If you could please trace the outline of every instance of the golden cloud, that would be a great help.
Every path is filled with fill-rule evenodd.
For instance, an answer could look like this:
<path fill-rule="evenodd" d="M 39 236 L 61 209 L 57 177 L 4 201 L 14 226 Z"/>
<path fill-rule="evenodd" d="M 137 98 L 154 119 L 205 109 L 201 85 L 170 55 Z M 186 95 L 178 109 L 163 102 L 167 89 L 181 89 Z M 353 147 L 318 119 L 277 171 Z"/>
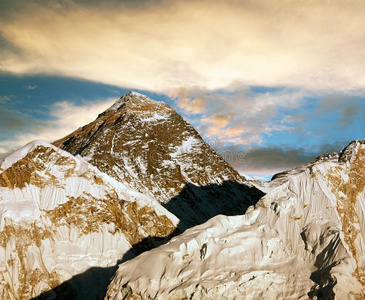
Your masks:
<path fill-rule="evenodd" d="M 190 99 L 188 98 L 180 98 L 178 102 L 178 106 L 182 109 L 189 113 L 199 114 L 203 113 L 207 105 L 207 99 L 201 98 Z"/>
<path fill-rule="evenodd" d="M 235 116 L 234 114 L 219 115 L 219 114 L 217 115 L 213 115 L 202 119 L 203 122 L 209 124 L 213 126 L 224 127 L 226 127 Z"/>
<path fill-rule="evenodd" d="M 245 145 L 249 145 L 262 142 L 264 137 L 280 131 L 290 131 L 294 129 L 288 125 L 296 121 L 281 112 L 284 111 L 292 111 L 297 109 L 302 106 L 307 96 L 313 94 L 301 90 L 295 91 L 284 89 L 271 92 L 261 93 L 252 93 L 244 87 L 235 84 L 235 91 L 231 91 L 231 86 L 214 92 L 200 88 L 185 89 L 179 89 L 175 96 L 171 94 L 176 100 L 179 107 L 184 111 L 190 115 L 198 113 L 204 116 L 199 116 L 198 121 L 193 117 L 192 120 L 204 137 L 217 139 L 223 142 Z M 191 103 L 194 103 L 195 99 L 201 99 L 204 94 L 204 104 L 197 110 L 193 109 Z"/>
<path fill-rule="evenodd" d="M 365 55 L 363 50 L 365 46 L 365 2 L 359 0 L 350 2 L 337 0 L 329 1 L 268 1 L 264 0 L 246 1 L 199 1 L 187 0 L 183 1 L 162 1 L 136 6 L 110 1 L 103 5 L 77 4 L 68 0 L 66 6 L 44 5 L 28 2 L 8 16 L 2 16 L 0 23 L 0 34 L 10 46 L 0 51 L 0 70 L 19 74 L 44 73 L 70 76 L 127 87 L 164 92 L 184 86 L 200 86 L 211 90 L 224 87 L 237 80 L 248 85 L 283 86 L 299 86 L 317 89 L 361 89 L 365 87 Z"/>

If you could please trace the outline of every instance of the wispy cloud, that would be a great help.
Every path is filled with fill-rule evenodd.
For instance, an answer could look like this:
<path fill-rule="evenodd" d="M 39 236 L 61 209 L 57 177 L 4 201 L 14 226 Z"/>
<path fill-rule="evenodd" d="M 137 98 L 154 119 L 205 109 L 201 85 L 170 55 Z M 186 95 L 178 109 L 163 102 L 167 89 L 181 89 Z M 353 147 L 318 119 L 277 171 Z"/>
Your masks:
<path fill-rule="evenodd" d="M 0 104 L 3 104 L 10 101 L 11 99 L 11 97 L 9 96 L 0 96 Z"/>
<path fill-rule="evenodd" d="M 272 89 L 260 87 L 248 88 L 236 83 L 234 89 L 229 87 L 215 91 L 204 90 L 200 88 L 176 90 L 175 96 L 177 104 L 205 138 L 223 157 L 237 169 L 243 173 L 268 175 L 304 164 L 327 152 L 333 152 L 341 150 L 345 145 L 353 139 L 363 138 L 363 117 L 365 113 L 365 103 L 364 98 L 356 94 L 337 93 L 335 94 L 293 89 L 278 88 Z M 195 107 L 194 102 L 197 98 L 205 100 L 198 110 L 191 108 L 190 104 Z"/>
<path fill-rule="evenodd" d="M 250 145 L 254 143 L 260 143 L 263 139 L 264 135 L 269 135 L 278 131 L 289 131 L 293 128 L 279 121 L 284 117 L 280 109 L 285 109 L 292 110 L 298 108 L 304 101 L 305 92 L 299 91 L 293 91 L 282 89 L 272 92 L 256 93 L 242 86 L 239 89 L 236 84 L 235 91 L 231 91 L 229 87 L 214 92 L 198 88 L 192 89 L 185 88 L 181 91 L 180 89 L 175 92 L 177 104 L 182 110 L 190 116 L 192 120 L 206 138 L 216 138 L 223 142 L 245 145 Z M 198 119 L 194 118 L 193 114 L 200 115 Z M 196 100 L 199 104 L 197 108 Z M 171 96 L 175 95 L 171 92 Z"/>
<path fill-rule="evenodd" d="M 12 131 L 15 134 L 8 137 L 0 138 L 0 154 L 12 151 L 33 140 L 42 140 L 52 142 L 57 139 L 61 138 L 95 119 L 99 113 L 103 111 L 113 104 L 116 99 L 104 99 L 99 101 L 87 102 L 77 105 L 72 102 L 64 101 L 55 103 L 50 107 L 49 116 L 49 121 L 40 121 L 14 110 L 5 110 L 0 108 L 0 128 L 6 128 L 8 132 Z"/>
<path fill-rule="evenodd" d="M 312 97 L 303 102 L 303 106 L 300 111 L 293 114 L 288 114 L 281 122 L 294 128 L 296 133 L 302 133 L 306 130 L 309 135 L 316 136 L 320 135 L 324 138 L 336 140 L 345 136 L 349 137 L 364 138 L 363 131 L 363 125 L 361 119 L 365 114 L 365 101 L 363 96 L 361 95 L 349 93 L 329 93 L 325 94 L 311 94 Z"/>
<path fill-rule="evenodd" d="M 24 88 L 28 90 L 33 90 L 37 88 L 37 85 L 25 85 Z"/>
<path fill-rule="evenodd" d="M 14 9 L 3 13 L 0 22 L 0 35 L 7 43 L 0 52 L 0 70 L 21 74 L 28 73 L 48 73 L 78 77 L 100 82 L 161 92 L 185 86 L 198 86 L 213 90 L 224 87 L 236 80 L 249 85 L 278 86 L 297 86 L 315 89 L 349 90 L 365 87 L 365 55 L 363 50 L 365 46 L 365 2 L 360 0 L 348 2 L 339 0 L 329 1 L 272 1 L 258 0 L 240 1 L 236 0 L 168 1 L 117 1 L 38 1 L 15 2 Z M 204 100 L 196 100 L 191 109 L 198 109 Z"/>

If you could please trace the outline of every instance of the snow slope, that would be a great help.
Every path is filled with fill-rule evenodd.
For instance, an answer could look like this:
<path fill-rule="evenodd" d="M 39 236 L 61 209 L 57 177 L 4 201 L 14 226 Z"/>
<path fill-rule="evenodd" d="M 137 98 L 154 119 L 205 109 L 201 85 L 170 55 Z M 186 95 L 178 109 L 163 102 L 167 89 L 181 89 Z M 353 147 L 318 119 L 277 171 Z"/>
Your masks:
<path fill-rule="evenodd" d="M 48 291 L 48 297 L 53 298 L 58 291 L 67 299 L 94 299 L 101 296 L 119 260 L 133 256 L 131 249 L 135 245 L 142 249 L 145 239 L 166 237 L 174 232 L 179 221 L 156 201 L 129 188 L 90 165 L 83 158 L 74 156 L 45 142 L 34 141 L 0 160 L 0 299 L 29 299 Z M 84 283 L 76 280 L 74 276 L 85 279 Z M 69 279 L 68 284 L 58 287 Z"/>
<path fill-rule="evenodd" d="M 274 188 L 244 215 L 227 217 L 220 215 L 199 226 L 189 229 L 165 245 L 145 253 L 120 266 L 108 290 L 106 299 L 315 299 L 365 299 L 365 141 L 352 142 L 340 155 L 337 160 L 320 160 L 299 172 L 294 172 L 279 186 Z"/>

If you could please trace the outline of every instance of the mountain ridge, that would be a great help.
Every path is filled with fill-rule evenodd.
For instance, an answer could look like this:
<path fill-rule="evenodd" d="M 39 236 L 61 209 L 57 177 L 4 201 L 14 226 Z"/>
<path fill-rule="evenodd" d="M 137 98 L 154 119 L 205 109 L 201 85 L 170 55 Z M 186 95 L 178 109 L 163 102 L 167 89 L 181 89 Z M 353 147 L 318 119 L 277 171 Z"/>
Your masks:
<path fill-rule="evenodd" d="M 365 160 L 365 141 L 361 140 L 350 143 L 337 158 L 321 159 L 289 177 L 286 181 L 272 189 L 242 216 L 218 216 L 201 225 L 190 229 L 171 240 L 168 244 L 152 250 L 120 266 L 109 288 L 105 299 L 114 300 L 125 299 L 174 299 L 178 298 L 199 299 L 318 299 L 363 299 L 365 295 Z M 143 271 L 135 272 L 141 266 Z"/>
<path fill-rule="evenodd" d="M 107 268 L 107 273 L 111 272 L 119 260 L 130 258 L 150 245 L 141 241 L 152 243 L 154 238 L 158 239 L 167 238 L 176 231 L 179 220 L 154 200 L 131 189 L 100 171 L 80 157 L 74 157 L 69 153 L 45 142 L 35 141 L 28 144 L 11 154 L 0 160 L 0 252 L 2 259 L 0 263 L 0 298 L 5 299 L 30 299 L 48 290 L 48 297 L 55 297 L 57 293 L 52 290 L 65 281 L 91 267 Z M 110 277 L 102 280 L 95 273 L 88 279 L 91 286 L 86 290 L 74 282 L 61 292 L 71 295 L 76 299 L 103 297 Z"/>

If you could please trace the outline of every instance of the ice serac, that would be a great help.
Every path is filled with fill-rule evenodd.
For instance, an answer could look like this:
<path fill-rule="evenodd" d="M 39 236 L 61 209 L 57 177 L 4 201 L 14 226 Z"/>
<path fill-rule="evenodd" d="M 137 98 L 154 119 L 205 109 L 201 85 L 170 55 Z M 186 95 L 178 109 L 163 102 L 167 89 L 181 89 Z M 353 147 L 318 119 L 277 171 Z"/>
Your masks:
<path fill-rule="evenodd" d="M 144 194 L 152 196 L 159 200 L 167 209 L 176 215 L 189 226 L 199 224 L 220 213 L 231 215 L 242 214 L 252 204 L 260 198 L 263 194 L 249 183 L 206 143 L 202 139 L 193 127 L 189 124 L 166 103 L 152 100 L 146 96 L 131 92 L 121 97 L 112 107 L 100 114 L 96 120 L 54 143 L 57 146 L 75 155 L 80 155 L 104 172 Z"/>
<path fill-rule="evenodd" d="M 199 226 L 191 228 L 165 245 L 147 252 L 120 266 L 108 290 L 106 299 L 290 299 L 365 299 L 365 141 L 354 141 L 336 157 L 322 158 L 304 168 L 300 168 L 285 175 L 286 179 L 281 185 L 275 187 L 243 216 L 218 216 Z"/>
<path fill-rule="evenodd" d="M 42 295 L 41 299 L 66 299 L 101 299 L 104 295 L 111 276 L 115 272 L 118 261 L 128 257 L 134 257 L 133 252 L 136 248 L 143 247 L 150 237 L 165 238 L 175 231 L 178 219 L 161 206 L 158 202 L 131 189 L 100 171 L 80 157 L 76 157 L 45 142 L 36 141 L 29 144 L 0 160 L 0 299 L 30 299 Z"/>

